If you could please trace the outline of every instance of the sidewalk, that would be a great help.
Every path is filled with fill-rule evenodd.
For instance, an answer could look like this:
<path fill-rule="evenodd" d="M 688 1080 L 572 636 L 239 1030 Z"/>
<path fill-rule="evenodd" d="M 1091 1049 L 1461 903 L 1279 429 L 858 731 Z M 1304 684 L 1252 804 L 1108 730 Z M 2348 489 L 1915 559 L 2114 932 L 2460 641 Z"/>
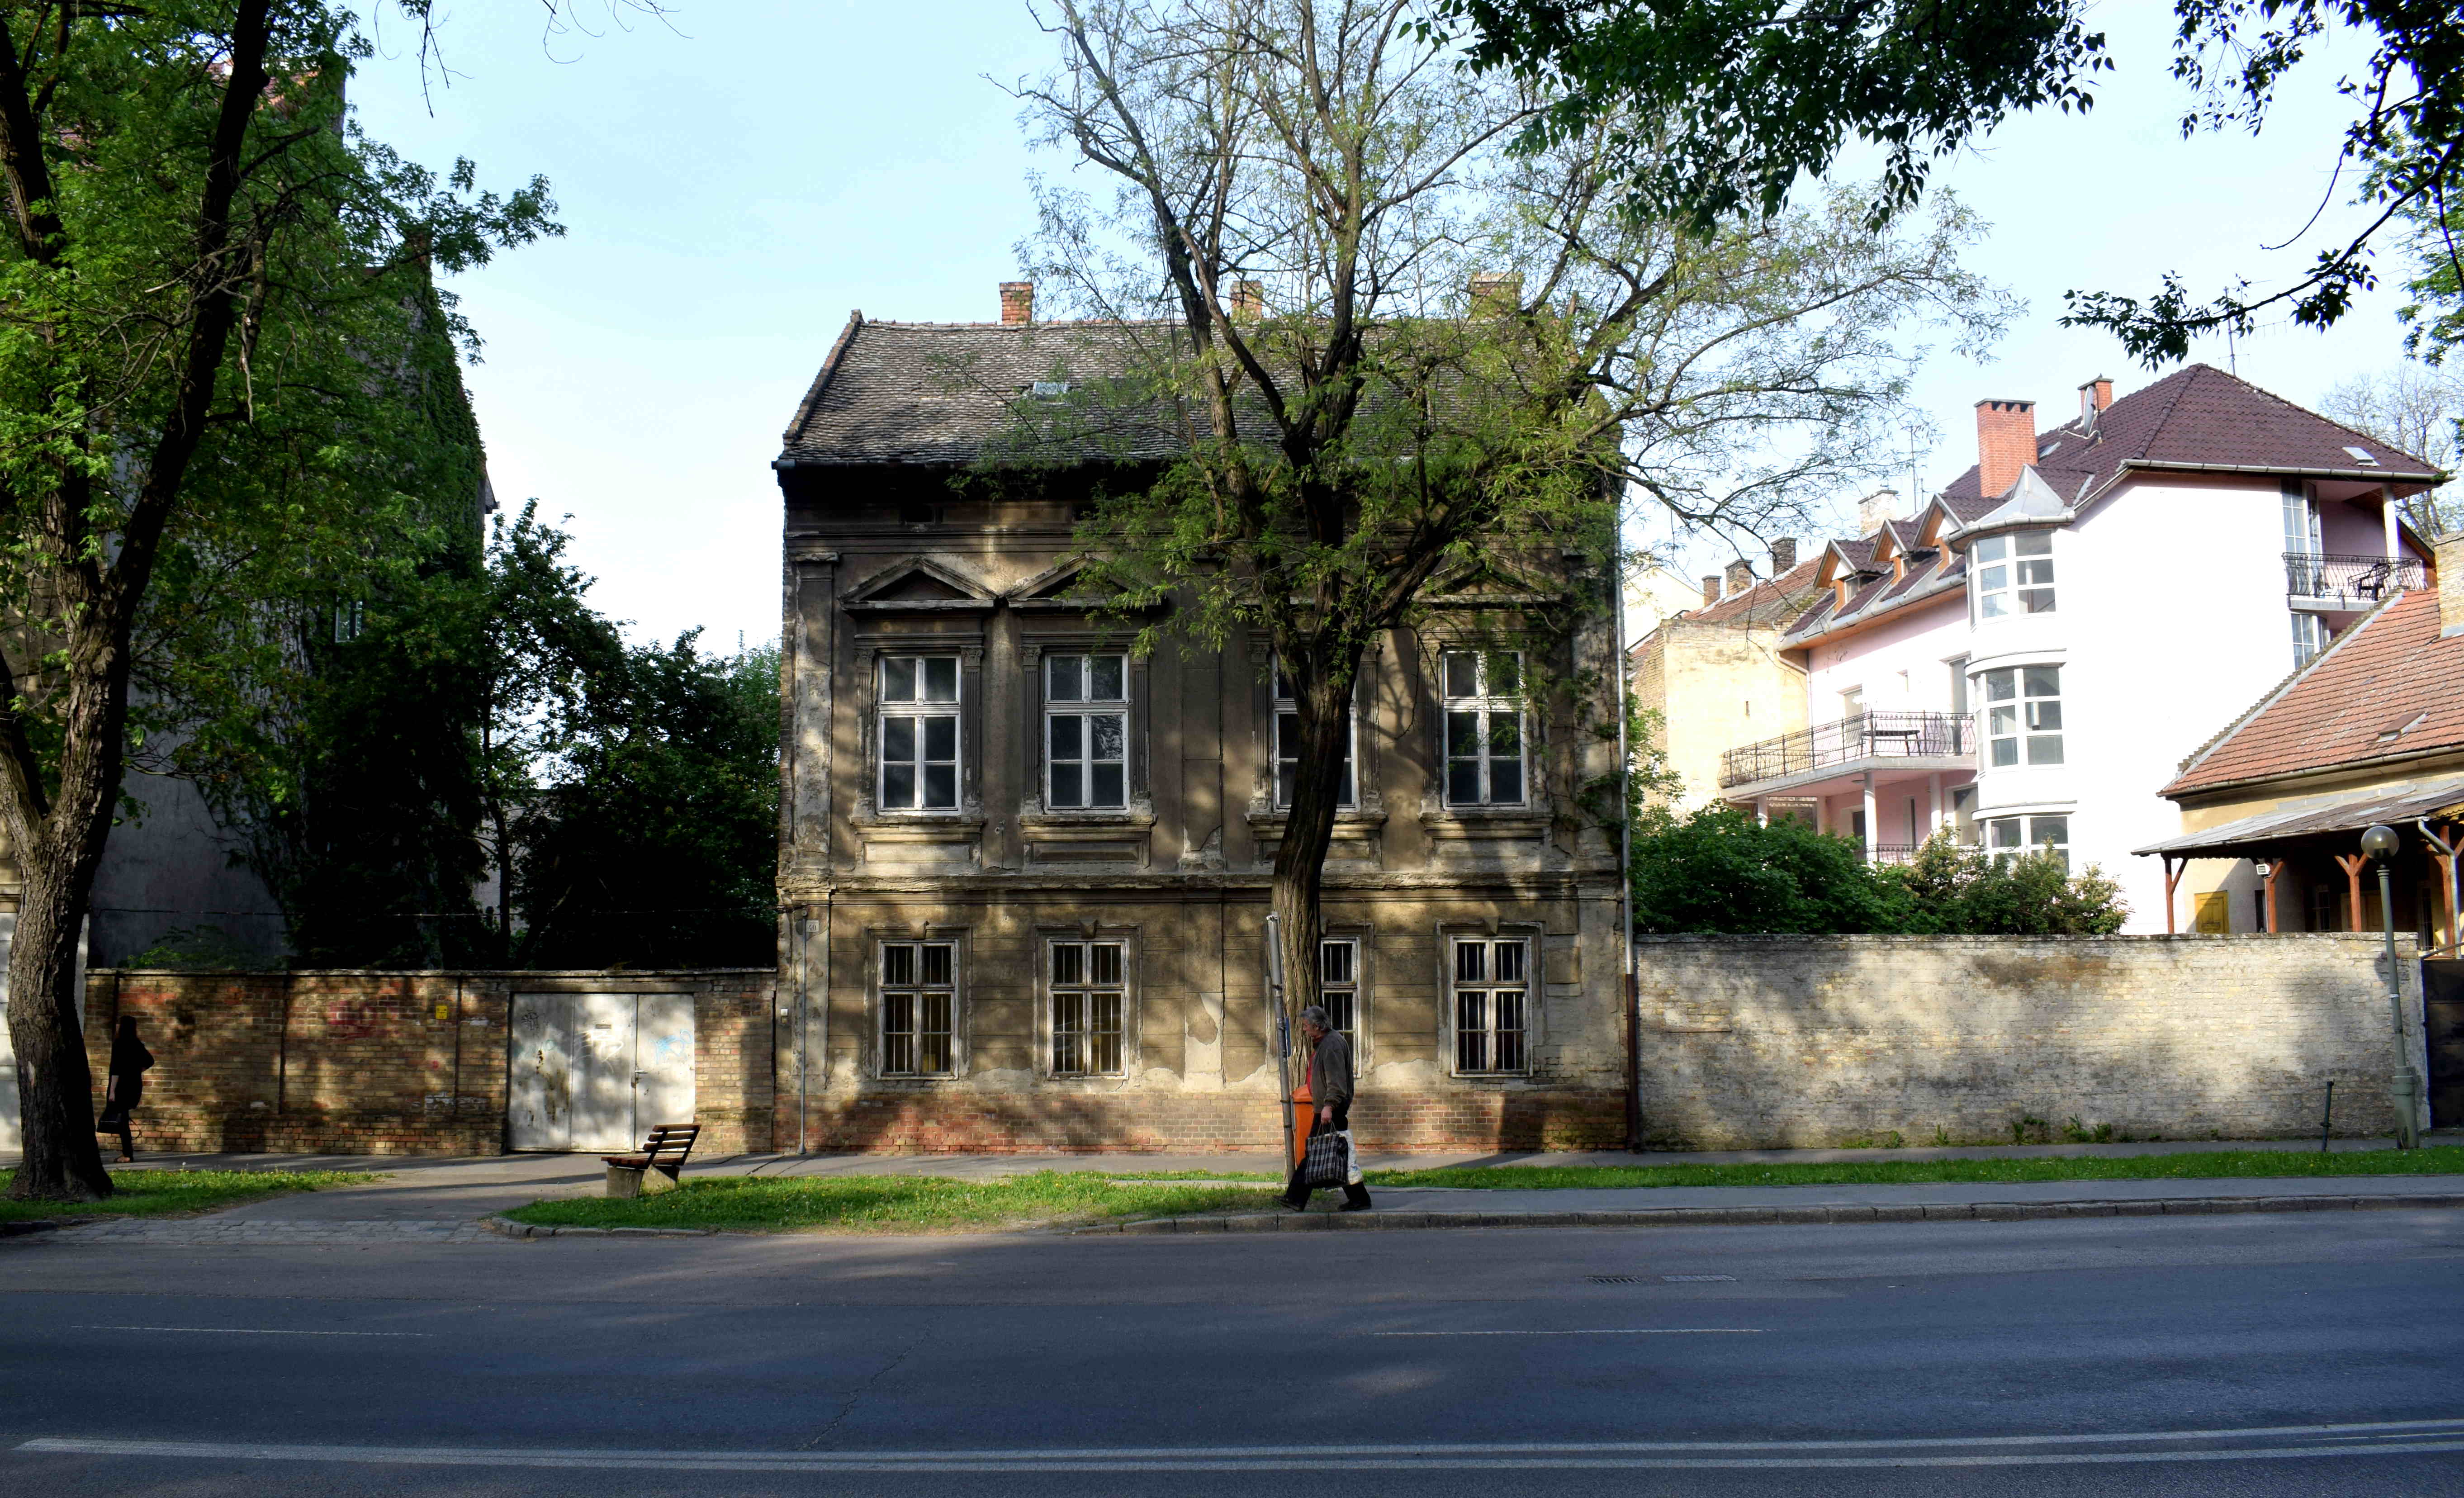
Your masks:
<path fill-rule="evenodd" d="M 1979 1208 L 2068 1208 L 2060 1214 L 2184 1211 L 2280 1210 L 2397 1204 L 2464 1205 L 2464 1176 L 2364 1176 L 2360 1177 L 1578 1189 L 1377 1188 L 1375 1212 L 1338 1219 L 1348 1227 L 1386 1219 L 1389 1225 L 1567 1225 L 1577 1213 L 1609 1222 L 1783 1221 L 1878 1221 L 1986 1215 Z M 590 1155 L 516 1155 L 465 1158 L 347 1156 L 148 1155 L 127 1169 L 350 1170 L 386 1174 L 376 1184 L 285 1195 L 189 1221 L 180 1237 L 204 1243 L 322 1233 L 468 1242 L 466 1225 L 542 1198 L 597 1195 L 605 1179 L 598 1157 Z M 1385 1156 L 1364 1161 L 1373 1169 L 1472 1168 L 1509 1165 L 1645 1165 L 2108 1157 L 2263 1149 L 2305 1154 L 2319 1149 L 2314 1139 L 1876 1150 Z M 1038 1171 L 1275 1173 L 1276 1155 L 917 1156 L 742 1156 L 692 1164 L 691 1177 L 926 1175 L 984 1180 Z M 1224 1231 L 1220 1216 L 1131 1225 L 1131 1231 Z M 130 1222 L 73 1230 L 99 1240 L 162 1237 Z M 2338 1153 L 2389 1149 L 2387 1140 L 2338 1139 L 2331 1144 Z M 1322 1193 L 1309 1225 L 1331 1217 L 1334 1193 Z"/>

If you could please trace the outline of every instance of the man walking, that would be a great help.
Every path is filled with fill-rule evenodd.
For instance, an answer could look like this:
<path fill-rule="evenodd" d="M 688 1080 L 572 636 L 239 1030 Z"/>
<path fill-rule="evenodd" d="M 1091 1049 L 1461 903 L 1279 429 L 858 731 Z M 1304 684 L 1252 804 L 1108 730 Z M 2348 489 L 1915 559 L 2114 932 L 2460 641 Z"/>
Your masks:
<path fill-rule="evenodd" d="M 1312 1005 L 1302 1012 L 1299 1023 L 1312 1048 L 1308 1073 L 1308 1088 L 1317 1110 L 1310 1134 L 1349 1129 L 1348 1109 L 1353 1097 L 1354 1071 L 1350 1044 L 1344 1035 L 1330 1028 L 1330 1017 L 1322 1007 Z M 1293 1171 L 1282 1202 L 1293 1211 L 1306 1210 L 1312 1189 L 1306 1181 L 1306 1157 Z M 1343 1211 L 1369 1210 L 1372 1199 L 1364 1184 L 1346 1184 Z"/>

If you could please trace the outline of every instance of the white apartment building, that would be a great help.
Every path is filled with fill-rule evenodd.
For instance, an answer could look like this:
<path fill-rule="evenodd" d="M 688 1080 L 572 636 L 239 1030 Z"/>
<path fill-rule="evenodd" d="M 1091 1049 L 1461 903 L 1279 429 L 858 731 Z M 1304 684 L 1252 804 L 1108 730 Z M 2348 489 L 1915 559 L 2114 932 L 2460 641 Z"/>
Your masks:
<path fill-rule="evenodd" d="M 2133 933 L 2166 931 L 2167 894 L 2161 870 L 2130 851 L 2178 831 L 2178 810 L 2158 795 L 2189 756 L 2389 592 L 2425 585 L 2431 546 L 2403 523 L 2396 501 L 2438 481 L 2430 465 L 2206 365 L 2190 365 L 2118 401 L 2104 378 L 2081 385 L 2078 418 L 2040 433 L 2033 401 L 1977 403 L 1978 463 L 1916 513 L 1823 550 L 1815 603 L 1784 632 L 1783 653 L 1803 670 L 1810 728 L 1731 748 L 1722 759 L 1720 795 L 1767 817 L 1790 811 L 1862 840 L 1871 860 L 1899 861 L 1939 827 L 1993 849 L 2054 846 L 2077 868 L 2094 863 L 2123 885 Z"/>

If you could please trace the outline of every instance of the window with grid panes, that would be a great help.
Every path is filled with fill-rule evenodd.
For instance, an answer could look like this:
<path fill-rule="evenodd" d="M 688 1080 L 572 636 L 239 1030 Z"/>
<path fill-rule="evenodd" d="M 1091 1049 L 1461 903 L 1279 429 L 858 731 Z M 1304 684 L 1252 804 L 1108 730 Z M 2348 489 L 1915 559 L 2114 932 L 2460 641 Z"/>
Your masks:
<path fill-rule="evenodd" d="M 1054 941 L 1048 947 L 1053 1073 L 1061 1075 L 1120 1073 L 1123 1065 L 1124 944 L 1117 941 Z"/>
<path fill-rule="evenodd" d="M 1987 850 L 1998 862 L 2006 862 L 2027 852 L 2051 851 L 2067 870 L 2069 866 L 2067 815 L 1991 818 L 1985 822 Z"/>
<path fill-rule="evenodd" d="M 1457 938 L 1454 943 L 1454 1000 L 1456 1006 L 1456 1070 L 1460 1073 L 1511 1073 L 1528 1069 L 1526 1047 L 1529 1006 L 1529 941 L 1518 938 Z"/>
<path fill-rule="evenodd" d="M 2064 763 L 2059 665 L 1994 669 L 1984 672 L 1989 764 L 2001 768 L 2026 761 L 2027 765 Z"/>
<path fill-rule="evenodd" d="M 1050 809 L 1118 808 L 1127 806 L 1127 765 L 1128 679 L 1126 656 L 1117 654 L 1045 656 L 1045 804 Z"/>
<path fill-rule="evenodd" d="M 1979 616 L 1989 618 L 2017 613 L 2055 612 L 2056 593 L 2050 532 L 2035 531 L 2011 536 L 1984 538 L 1971 547 L 1971 566 L 1976 582 Z"/>
<path fill-rule="evenodd" d="M 1301 734 L 1294 689 L 1279 664 L 1274 668 L 1275 725 L 1274 757 L 1276 808 L 1288 808 L 1291 804 L 1301 751 Z M 1357 727 L 1352 700 L 1346 700 L 1342 768 L 1336 805 L 1348 809 L 1356 806 L 1354 769 Z"/>
<path fill-rule="evenodd" d="M 955 944 L 946 942 L 884 942 L 881 947 L 881 1070 L 887 1076 L 946 1076 L 954 1070 Z"/>
<path fill-rule="evenodd" d="M 1360 948 L 1358 938 L 1327 938 L 1321 941 L 1320 1002 L 1328 1013 L 1331 1029 L 1343 1033 L 1351 1046 L 1356 1066 L 1360 1057 L 1359 1041 Z"/>
<path fill-rule="evenodd" d="M 956 655 L 884 656 L 880 659 L 877 742 L 879 758 L 878 802 L 883 811 L 954 809 L 958 805 L 959 712 L 959 660 Z"/>
<path fill-rule="evenodd" d="M 1446 804 L 1457 806 L 1519 805 L 1526 802 L 1522 655 L 1513 651 L 1448 651 L 1441 655 Z"/>

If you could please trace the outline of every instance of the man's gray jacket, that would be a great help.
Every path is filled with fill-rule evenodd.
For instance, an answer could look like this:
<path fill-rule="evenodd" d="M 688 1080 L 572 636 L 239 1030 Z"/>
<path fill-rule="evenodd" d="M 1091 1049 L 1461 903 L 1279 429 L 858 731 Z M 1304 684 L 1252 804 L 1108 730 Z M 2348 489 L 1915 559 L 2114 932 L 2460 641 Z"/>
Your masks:
<path fill-rule="evenodd" d="M 1353 1056 L 1348 1041 L 1341 1031 L 1330 1031 L 1317 1042 L 1313 1054 L 1309 1080 L 1313 1104 L 1320 1109 L 1331 1106 L 1340 1111 L 1347 1110 L 1354 1095 L 1354 1076 Z"/>

